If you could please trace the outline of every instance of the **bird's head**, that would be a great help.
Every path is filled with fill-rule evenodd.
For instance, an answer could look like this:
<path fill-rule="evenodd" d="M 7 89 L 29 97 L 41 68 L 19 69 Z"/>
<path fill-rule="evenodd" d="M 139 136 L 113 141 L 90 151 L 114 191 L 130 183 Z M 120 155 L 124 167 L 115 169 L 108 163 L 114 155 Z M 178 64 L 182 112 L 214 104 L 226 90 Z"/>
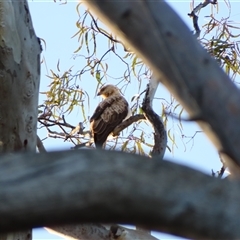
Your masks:
<path fill-rule="evenodd" d="M 117 86 L 111 85 L 105 85 L 107 86 L 103 86 L 99 91 L 97 95 L 98 96 L 102 96 L 104 99 L 109 97 L 115 94 L 121 94 L 119 88 L 115 87 Z"/>

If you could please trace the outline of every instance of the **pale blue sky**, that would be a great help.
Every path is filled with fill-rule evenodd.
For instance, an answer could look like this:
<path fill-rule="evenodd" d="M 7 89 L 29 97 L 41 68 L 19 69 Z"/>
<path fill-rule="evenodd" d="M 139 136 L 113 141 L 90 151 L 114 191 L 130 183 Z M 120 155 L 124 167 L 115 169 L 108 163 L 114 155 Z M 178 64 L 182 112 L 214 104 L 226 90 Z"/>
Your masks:
<path fill-rule="evenodd" d="M 42 56 L 46 61 L 47 66 L 42 63 L 41 84 L 41 91 L 45 91 L 50 81 L 46 76 L 49 72 L 50 69 L 57 70 L 56 66 L 59 59 L 60 59 L 60 69 L 63 71 L 68 69 L 69 67 L 74 66 L 73 69 L 77 70 L 79 65 L 79 59 L 74 60 L 72 57 L 73 52 L 77 49 L 78 45 L 76 38 L 71 38 L 77 31 L 75 24 L 78 19 L 76 8 L 77 2 L 69 2 L 66 4 L 61 4 L 50 1 L 38 1 L 29 1 L 30 12 L 31 12 L 33 23 L 37 36 L 45 40 L 47 47 L 43 46 L 44 50 Z M 218 171 L 221 167 L 217 152 L 203 133 L 198 133 L 194 139 L 194 146 L 192 147 L 192 142 L 187 145 L 187 151 L 180 142 L 177 150 L 175 148 L 174 155 L 167 150 L 165 157 L 170 160 L 187 165 L 205 172 L 211 175 L 211 170 Z M 192 20 L 187 15 L 190 11 L 190 1 L 171 1 L 170 4 L 183 19 L 192 31 Z M 62 141 L 57 141 L 53 139 L 50 139 L 44 142 L 45 146 L 48 150 L 57 149 L 67 149 L 72 146 L 70 143 L 65 143 Z M 43 229 L 34 231 L 34 239 L 60 239 L 60 238 L 50 235 Z M 87 114 L 91 115 L 96 105 L 100 100 L 94 96 L 93 87 L 86 84 L 86 79 L 84 87 L 89 90 L 93 103 L 90 110 Z M 193 123 L 185 123 L 185 135 L 192 136 L 199 128 Z M 202 11 L 199 20 L 200 26 L 207 22 L 203 17 L 211 14 L 211 9 L 208 7 Z M 239 3 L 232 3 L 232 15 L 235 19 L 239 19 L 239 14 L 237 11 Z M 162 85 L 158 88 L 161 93 L 161 98 L 169 95 Z M 220 4 L 221 15 L 228 15 L 223 1 Z M 176 237 L 165 235 L 161 235 L 161 239 L 177 239 Z M 81 120 L 74 117 L 71 119 L 71 124 L 75 125 Z M 40 130 L 39 134 L 41 138 L 45 137 L 46 132 Z M 132 95 L 127 97 L 129 98 L 136 93 L 132 89 Z M 42 97 L 40 97 L 39 103 L 41 104 Z M 196 0 L 194 4 L 198 4 Z M 176 127 L 176 135 L 178 131 Z"/>

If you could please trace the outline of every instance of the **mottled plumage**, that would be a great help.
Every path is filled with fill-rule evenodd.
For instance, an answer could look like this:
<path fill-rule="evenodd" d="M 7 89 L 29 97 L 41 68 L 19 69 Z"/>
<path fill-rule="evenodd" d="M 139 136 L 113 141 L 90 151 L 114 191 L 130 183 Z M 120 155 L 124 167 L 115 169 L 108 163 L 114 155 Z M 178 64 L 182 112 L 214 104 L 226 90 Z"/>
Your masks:
<path fill-rule="evenodd" d="M 91 129 L 96 147 L 102 147 L 110 133 L 128 116 L 129 110 L 128 103 L 125 99 L 121 94 L 119 89 L 112 85 L 107 85 L 102 87 L 97 95 L 99 96 L 101 95 L 104 99 L 97 107 L 93 115 L 90 119 Z"/>

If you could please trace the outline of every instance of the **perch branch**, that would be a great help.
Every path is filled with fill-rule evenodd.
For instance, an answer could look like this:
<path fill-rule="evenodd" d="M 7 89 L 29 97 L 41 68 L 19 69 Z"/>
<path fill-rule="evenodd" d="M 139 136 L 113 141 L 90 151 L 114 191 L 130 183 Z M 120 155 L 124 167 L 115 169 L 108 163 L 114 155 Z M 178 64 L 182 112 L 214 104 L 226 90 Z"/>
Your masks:
<path fill-rule="evenodd" d="M 122 131 L 133 123 L 136 122 L 137 122 L 141 120 L 146 120 L 146 119 L 143 114 L 137 114 L 135 115 L 130 117 L 120 124 L 113 130 L 112 135 L 114 136 L 118 136 L 121 131 Z"/>

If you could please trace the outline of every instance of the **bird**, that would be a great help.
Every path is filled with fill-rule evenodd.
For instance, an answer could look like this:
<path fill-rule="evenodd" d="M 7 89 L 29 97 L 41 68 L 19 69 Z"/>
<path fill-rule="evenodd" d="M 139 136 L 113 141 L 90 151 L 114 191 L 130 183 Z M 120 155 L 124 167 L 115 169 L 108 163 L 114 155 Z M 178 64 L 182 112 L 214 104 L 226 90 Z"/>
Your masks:
<path fill-rule="evenodd" d="M 90 127 L 94 140 L 96 148 L 102 148 L 108 137 L 111 132 L 124 120 L 128 118 L 131 114 L 128 103 L 121 93 L 119 88 L 113 85 L 109 84 L 102 87 L 97 94 L 97 96 L 103 96 L 103 101 L 99 103 L 92 116 L 90 119 Z"/>

